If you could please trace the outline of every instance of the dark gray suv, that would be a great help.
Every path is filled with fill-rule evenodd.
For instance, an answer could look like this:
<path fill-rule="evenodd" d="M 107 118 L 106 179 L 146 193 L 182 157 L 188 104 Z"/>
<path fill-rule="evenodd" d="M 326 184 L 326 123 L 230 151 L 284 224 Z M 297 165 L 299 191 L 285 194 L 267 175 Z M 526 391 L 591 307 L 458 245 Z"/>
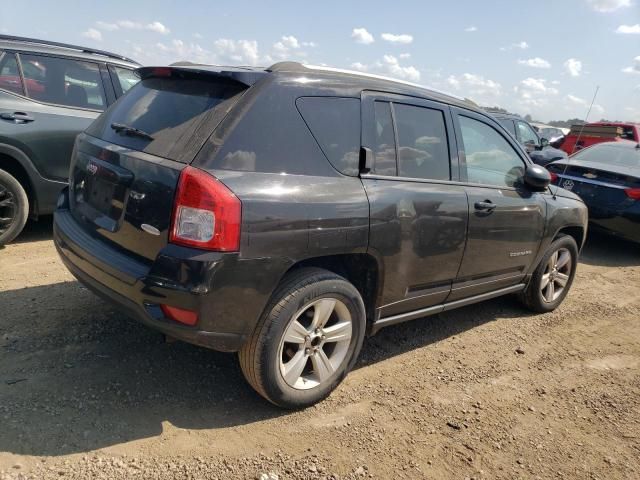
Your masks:
<path fill-rule="evenodd" d="M 116 54 L 62 43 L 0 35 L 0 245 L 9 242 L 19 234 L 28 218 L 52 213 L 60 191 L 66 186 L 72 149 L 76 135 L 85 129 L 94 119 L 120 96 L 139 80 L 134 71 L 140 64 Z"/>
<path fill-rule="evenodd" d="M 587 226 L 587 208 L 575 194 L 549 185 L 549 172 L 531 162 L 523 148 L 489 115 L 460 99 L 389 79 L 294 63 L 279 63 L 265 70 L 200 66 L 140 68 L 141 81 L 88 128 L 76 141 L 69 188 L 62 193 L 54 223 L 54 241 L 65 266 L 85 285 L 138 320 L 170 336 L 213 349 L 239 353 L 241 367 L 249 383 L 269 401 L 287 408 L 305 407 L 324 398 L 338 385 L 355 363 L 365 335 L 399 322 L 420 318 L 506 294 L 519 294 L 525 305 L 537 312 L 552 311 L 563 301 L 571 285 Z"/>

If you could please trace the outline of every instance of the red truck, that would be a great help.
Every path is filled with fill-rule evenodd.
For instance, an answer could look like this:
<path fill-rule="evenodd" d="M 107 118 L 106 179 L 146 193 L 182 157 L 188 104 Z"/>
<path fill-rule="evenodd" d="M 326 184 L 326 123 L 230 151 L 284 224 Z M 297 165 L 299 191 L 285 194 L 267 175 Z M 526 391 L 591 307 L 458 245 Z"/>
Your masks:
<path fill-rule="evenodd" d="M 572 125 L 570 132 L 566 136 L 559 147 L 569 155 L 577 151 L 595 144 L 604 142 L 621 141 L 632 141 L 638 143 L 640 142 L 640 125 L 631 123 L 597 122 L 583 125 Z"/>

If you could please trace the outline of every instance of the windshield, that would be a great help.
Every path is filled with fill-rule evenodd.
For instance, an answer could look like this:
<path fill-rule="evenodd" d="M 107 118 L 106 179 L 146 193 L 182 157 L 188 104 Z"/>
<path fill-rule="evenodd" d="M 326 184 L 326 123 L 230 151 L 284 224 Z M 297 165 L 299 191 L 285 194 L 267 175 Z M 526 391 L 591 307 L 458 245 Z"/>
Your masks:
<path fill-rule="evenodd" d="M 640 148 L 626 146 L 622 146 L 618 144 L 611 143 L 609 144 L 599 144 L 587 149 L 582 150 L 575 154 L 572 158 L 577 160 L 629 167 L 640 167 Z"/>

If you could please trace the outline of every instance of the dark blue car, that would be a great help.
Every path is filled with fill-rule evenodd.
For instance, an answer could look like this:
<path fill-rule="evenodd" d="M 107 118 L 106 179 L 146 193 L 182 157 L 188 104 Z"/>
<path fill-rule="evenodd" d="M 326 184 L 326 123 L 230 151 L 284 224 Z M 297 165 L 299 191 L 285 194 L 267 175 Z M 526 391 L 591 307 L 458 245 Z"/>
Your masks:
<path fill-rule="evenodd" d="M 588 206 L 590 225 L 595 228 L 635 242 L 640 242 L 640 145 L 633 142 L 609 142 L 595 145 L 578 152 L 568 159 L 554 162 L 547 166 L 552 175 L 552 182 L 579 195 Z"/>

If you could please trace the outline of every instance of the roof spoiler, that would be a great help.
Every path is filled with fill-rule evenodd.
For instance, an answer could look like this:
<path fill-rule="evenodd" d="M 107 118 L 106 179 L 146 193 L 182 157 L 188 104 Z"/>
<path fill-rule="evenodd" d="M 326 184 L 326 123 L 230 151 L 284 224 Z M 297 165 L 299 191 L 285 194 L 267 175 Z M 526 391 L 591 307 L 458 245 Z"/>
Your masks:
<path fill-rule="evenodd" d="M 257 70 L 229 67 L 216 67 L 192 64 L 190 65 L 178 65 L 154 67 L 141 67 L 136 70 L 142 79 L 155 77 L 190 76 L 203 76 L 216 77 L 232 81 L 249 87 L 269 73 L 262 70 Z"/>

